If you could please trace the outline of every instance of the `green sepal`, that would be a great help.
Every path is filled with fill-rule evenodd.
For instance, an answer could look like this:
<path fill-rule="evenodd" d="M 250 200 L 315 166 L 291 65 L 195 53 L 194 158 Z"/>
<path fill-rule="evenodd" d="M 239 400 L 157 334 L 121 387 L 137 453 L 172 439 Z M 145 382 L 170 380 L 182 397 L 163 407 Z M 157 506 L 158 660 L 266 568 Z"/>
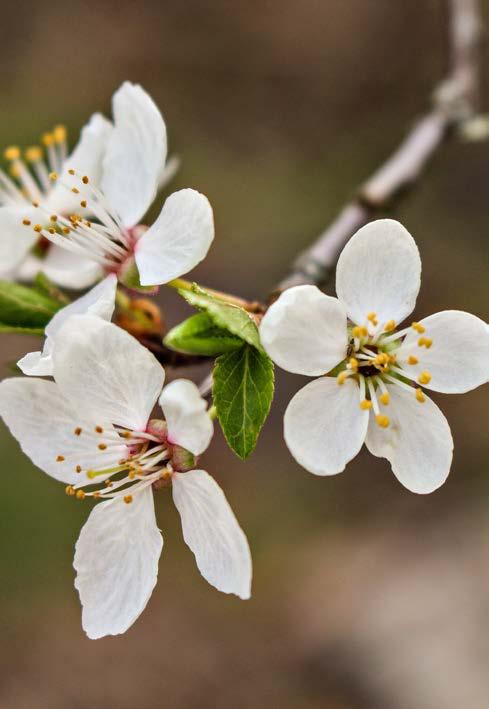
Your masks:
<path fill-rule="evenodd" d="M 62 306 L 60 302 L 34 288 L 7 281 L 0 281 L 0 322 L 4 332 L 11 331 L 21 331 L 36 335 L 40 329 L 42 332 L 53 316 Z"/>

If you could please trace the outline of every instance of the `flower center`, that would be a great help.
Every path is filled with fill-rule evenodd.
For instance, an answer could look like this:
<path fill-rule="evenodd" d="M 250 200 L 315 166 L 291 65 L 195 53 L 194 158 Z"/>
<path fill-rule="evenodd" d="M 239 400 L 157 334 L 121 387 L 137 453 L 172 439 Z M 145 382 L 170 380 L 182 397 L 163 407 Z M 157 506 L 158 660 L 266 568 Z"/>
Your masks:
<path fill-rule="evenodd" d="M 74 471 L 83 477 L 78 485 L 68 485 L 65 490 L 68 495 L 81 499 L 89 498 L 100 499 L 110 499 L 121 498 L 128 504 L 132 502 L 134 495 L 149 486 L 159 489 L 168 485 L 174 472 L 183 472 L 192 468 L 196 459 L 186 450 L 168 441 L 166 422 L 161 420 L 151 420 L 148 425 L 146 431 L 136 431 L 118 426 L 105 429 L 100 424 L 88 430 L 81 427 L 74 428 L 73 435 L 77 439 L 87 438 L 105 460 L 99 467 L 87 467 L 83 461 L 83 456 L 73 454 L 56 456 L 56 462 L 73 462 Z M 106 463 L 111 458 L 110 453 L 120 449 L 124 444 L 126 453 L 124 458 Z"/>
<path fill-rule="evenodd" d="M 367 314 L 366 325 L 361 326 L 353 325 L 348 328 L 350 338 L 346 358 L 335 372 L 338 385 L 342 386 L 349 377 L 359 384 L 360 408 L 364 410 L 373 410 L 378 425 L 386 429 L 390 424 L 390 418 L 380 410 L 391 402 L 387 385 L 400 387 L 412 393 L 420 404 L 425 402 L 425 394 L 416 384 L 427 385 L 431 379 L 431 374 L 425 370 L 413 374 L 409 367 L 419 364 L 423 348 L 430 349 L 433 343 L 432 339 L 426 336 L 426 329 L 422 324 L 415 322 L 408 328 L 396 332 L 396 323 L 392 319 L 380 327 L 376 314 L 372 312 Z M 421 336 L 408 352 L 403 349 L 403 356 L 399 356 L 399 350 L 407 334 L 412 329 Z"/>

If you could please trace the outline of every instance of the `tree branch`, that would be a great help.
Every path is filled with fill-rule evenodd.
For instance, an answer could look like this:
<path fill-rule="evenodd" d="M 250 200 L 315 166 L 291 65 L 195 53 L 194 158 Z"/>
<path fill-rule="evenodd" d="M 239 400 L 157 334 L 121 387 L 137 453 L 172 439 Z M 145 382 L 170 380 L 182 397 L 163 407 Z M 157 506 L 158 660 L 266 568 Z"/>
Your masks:
<path fill-rule="evenodd" d="M 408 188 L 413 186 L 422 174 L 428 163 L 455 127 L 474 116 L 477 112 L 480 86 L 479 49 L 482 27 L 479 0 L 448 0 L 450 11 L 450 52 L 451 70 L 449 76 L 436 87 L 433 96 L 433 106 L 429 112 L 418 120 L 396 151 L 358 190 L 355 198 L 343 208 L 333 222 L 306 251 L 299 255 L 290 272 L 277 286 L 270 299 L 274 300 L 282 291 L 292 286 L 304 284 L 325 284 L 332 276 L 341 250 L 355 231 L 365 224 L 380 211 L 397 203 Z"/>

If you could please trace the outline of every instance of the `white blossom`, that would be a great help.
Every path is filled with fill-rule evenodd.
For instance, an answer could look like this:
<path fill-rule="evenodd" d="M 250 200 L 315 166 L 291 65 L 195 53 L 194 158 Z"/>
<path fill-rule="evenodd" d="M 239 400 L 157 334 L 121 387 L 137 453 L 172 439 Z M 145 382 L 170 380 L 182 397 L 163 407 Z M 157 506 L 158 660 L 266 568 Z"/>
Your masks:
<path fill-rule="evenodd" d="M 307 470 L 317 475 L 333 475 L 343 471 L 346 465 L 359 451 L 364 443 L 374 455 L 388 459 L 394 473 L 401 483 L 414 492 L 429 493 L 445 482 L 451 465 L 453 444 L 449 426 L 443 414 L 421 387 L 444 393 L 465 393 L 489 380 L 489 331 L 485 322 L 471 314 L 454 310 L 437 313 L 400 330 L 395 329 L 413 311 L 420 286 L 421 262 L 416 244 L 404 227 L 396 221 L 386 219 L 373 222 L 359 230 L 347 244 L 339 258 L 336 281 L 337 298 L 327 296 L 312 286 L 301 286 L 285 291 L 269 309 L 262 321 L 260 331 L 263 346 L 274 361 L 288 371 L 318 378 L 304 387 L 293 397 L 285 412 L 284 431 L 286 443 L 295 459 Z"/>
<path fill-rule="evenodd" d="M 31 239 L 33 233 L 76 256 L 96 264 L 104 273 L 114 273 L 128 285 L 157 286 L 187 273 L 205 258 L 214 237 L 213 213 L 207 197 L 192 189 L 183 189 L 170 195 L 166 201 L 159 216 L 149 229 L 140 223 L 155 198 L 159 187 L 171 168 L 166 162 L 167 148 L 166 127 L 160 112 L 148 94 L 139 86 L 126 82 L 113 96 L 114 124 L 106 138 L 101 175 L 93 175 L 73 158 L 64 174 L 51 176 L 58 188 L 76 199 L 76 207 L 69 213 L 47 209 L 40 204 L 35 215 L 30 213 L 21 220 Z"/>
<path fill-rule="evenodd" d="M 163 540 L 155 519 L 153 493 L 171 485 L 175 504 L 180 514 L 185 542 L 194 553 L 199 570 L 207 581 L 221 591 L 249 599 L 251 580 L 251 559 L 247 541 L 220 487 L 205 471 L 197 467 L 196 458 L 208 447 L 213 431 L 212 422 L 196 386 L 191 381 L 177 380 L 163 388 L 165 373 L 154 357 L 130 335 L 113 324 L 93 315 L 72 315 L 56 333 L 53 354 L 54 382 L 35 378 L 16 378 L 4 380 L 0 385 L 0 414 L 24 451 L 39 468 L 67 485 L 66 492 L 78 498 L 101 500 L 91 512 L 77 542 L 74 563 L 77 574 L 75 584 L 81 598 L 83 627 L 91 639 L 125 632 L 145 608 L 156 582 Z M 152 411 L 158 401 L 166 420 L 150 419 Z"/>
<path fill-rule="evenodd" d="M 16 364 L 24 374 L 31 376 L 53 376 L 53 351 L 57 334 L 69 317 L 79 314 L 89 314 L 96 315 L 110 322 L 114 311 L 117 286 L 117 279 L 115 275 L 111 274 L 84 295 L 58 311 L 45 328 L 46 339 L 42 351 L 29 352 Z"/>
<path fill-rule="evenodd" d="M 67 216 L 79 208 L 79 199 L 60 184 L 56 184 L 48 178 L 51 172 L 66 176 L 69 165 L 76 164 L 83 173 L 91 174 L 96 181 L 102 179 L 102 161 L 112 126 L 101 114 L 94 114 L 81 132 L 80 141 L 71 154 L 67 157 L 67 132 L 64 126 L 57 126 L 43 137 L 45 157 L 41 146 L 33 146 L 27 149 L 23 155 L 17 146 L 9 146 L 3 153 L 10 164 L 10 176 L 0 169 L 0 277 L 29 281 L 41 270 L 58 285 L 75 289 L 81 289 L 91 286 L 102 274 L 100 266 L 94 261 L 52 245 L 38 233 L 26 227 L 40 220 L 50 226 L 49 217 L 55 213 Z"/>

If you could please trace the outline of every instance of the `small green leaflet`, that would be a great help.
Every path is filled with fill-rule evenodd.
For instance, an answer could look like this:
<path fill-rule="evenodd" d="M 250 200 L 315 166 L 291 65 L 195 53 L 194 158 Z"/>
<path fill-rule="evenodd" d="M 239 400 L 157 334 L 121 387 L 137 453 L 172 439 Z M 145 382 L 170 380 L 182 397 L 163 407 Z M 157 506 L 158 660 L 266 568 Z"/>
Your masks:
<path fill-rule="evenodd" d="M 274 391 L 274 370 L 272 361 L 265 355 L 246 343 L 240 349 L 221 355 L 216 361 L 213 373 L 213 402 L 216 407 L 219 420 L 226 439 L 230 447 L 241 459 L 247 458 L 254 449 L 261 429 L 269 413 Z"/>
<path fill-rule="evenodd" d="M 207 356 L 216 356 L 242 347 L 243 341 L 225 329 L 218 327 L 205 311 L 192 316 L 172 329 L 165 337 L 164 344 L 169 347 L 183 353 Z"/>
<path fill-rule="evenodd" d="M 263 352 L 257 327 L 251 316 L 242 308 L 225 302 L 208 293 L 196 285 L 195 285 L 192 291 L 180 289 L 178 292 L 189 304 L 201 310 L 205 311 L 217 326 L 228 331 L 232 334 Z"/>
<path fill-rule="evenodd" d="M 23 332 L 37 335 L 36 331 L 43 330 L 56 312 L 62 307 L 61 303 L 36 289 L 11 282 L 0 281 L 0 322 L 3 332 Z"/>

